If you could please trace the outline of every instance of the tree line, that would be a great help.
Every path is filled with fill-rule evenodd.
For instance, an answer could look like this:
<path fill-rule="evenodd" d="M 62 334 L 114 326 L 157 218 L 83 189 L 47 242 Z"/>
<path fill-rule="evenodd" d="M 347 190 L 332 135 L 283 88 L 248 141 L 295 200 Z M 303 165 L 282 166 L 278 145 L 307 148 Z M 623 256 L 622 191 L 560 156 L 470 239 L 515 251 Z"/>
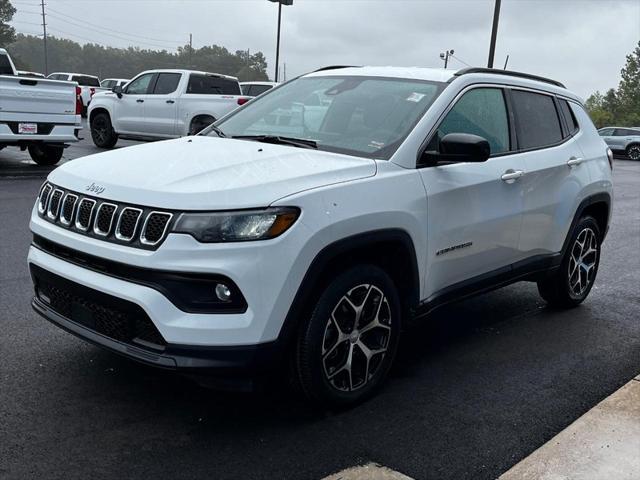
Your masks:
<path fill-rule="evenodd" d="M 76 72 L 95 75 L 101 78 L 131 78 L 142 71 L 157 68 L 179 68 L 205 71 L 235 76 L 242 81 L 267 80 L 267 62 L 262 52 L 250 53 L 246 51 L 229 52 L 226 48 L 216 45 L 207 46 L 197 49 L 188 46 L 179 47 L 175 53 L 164 50 L 159 51 L 135 47 L 123 48 L 106 47 L 91 43 L 82 45 L 71 40 L 48 35 L 47 39 L 48 51 L 48 67 L 49 73 L 56 71 Z M 6 46 L 18 69 L 44 72 L 43 39 L 34 36 L 17 34 L 14 41 Z"/>
<path fill-rule="evenodd" d="M 585 106 L 598 129 L 605 126 L 631 126 L 640 127 L 640 40 L 633 52 L 626 57 L 626 63 L 621 72 L 621 79 L 617 89 L 612 88 L 603 94 L 597 91 L 586 100 Z"/>

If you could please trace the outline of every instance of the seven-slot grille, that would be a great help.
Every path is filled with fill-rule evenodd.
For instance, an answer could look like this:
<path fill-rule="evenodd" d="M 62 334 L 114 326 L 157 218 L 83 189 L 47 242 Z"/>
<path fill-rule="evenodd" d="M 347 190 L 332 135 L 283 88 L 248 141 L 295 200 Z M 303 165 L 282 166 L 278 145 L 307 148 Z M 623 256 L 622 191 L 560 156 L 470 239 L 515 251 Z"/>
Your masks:
<path fill-rule="evenodd" d="M 45 219 L 53 223 L 59 224 L 73 231 L 97 238 L 118 243 L 125 243 L 131 246 L 148 249 L 157 247 L 165 238 L 173 217 L 172 213 L 145 208 L 141 208 L 104 201 L 80 195 L 57 188 L 49 183 L 45 183 L 40 191 L 37 204 L 38 213 Z"/>

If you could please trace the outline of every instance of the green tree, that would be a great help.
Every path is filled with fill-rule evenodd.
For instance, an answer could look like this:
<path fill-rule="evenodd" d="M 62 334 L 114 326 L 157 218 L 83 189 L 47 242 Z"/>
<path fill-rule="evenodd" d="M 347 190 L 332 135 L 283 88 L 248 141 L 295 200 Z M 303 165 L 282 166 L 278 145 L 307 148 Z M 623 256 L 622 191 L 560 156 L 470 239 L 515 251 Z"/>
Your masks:
<path fill-rule="evenodd" d="M 9 0 L 0 0 L 0 47 L 12 43 L 15 39 L 15 29 L 6 23 L 12 20 L 14 13 L 15 15 L 16 9 L 12 5 Z"/>

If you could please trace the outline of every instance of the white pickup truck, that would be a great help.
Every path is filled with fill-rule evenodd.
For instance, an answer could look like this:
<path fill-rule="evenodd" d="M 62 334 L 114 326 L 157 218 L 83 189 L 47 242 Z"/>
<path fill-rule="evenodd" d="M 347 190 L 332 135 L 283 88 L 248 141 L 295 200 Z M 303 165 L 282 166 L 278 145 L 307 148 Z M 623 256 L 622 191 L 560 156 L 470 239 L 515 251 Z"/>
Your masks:
<path fill-rule="evenodd" d="M 76 83 L 51 80 L 40 78 L 28 78 L 18 76 L 12 61 L 5 49 L 0 49 L 0 150 L 8 146 L 14 146 L 28 150 L 32 159 L 39 165 L 53 165 L 61 159 L 64 149 L 68 143 L 77 142 L 79 133 L 82 128 L 81 121 L 80 87 Z"/>
<path fill-rule="evenodd" d="M 251 97 L 243 96 L 237 78 L 213 73 L 187 70 L 153 70 L 143 72 L 123 87 L 117 86 L 110 92 L 98 93 L 93 97 L 88 113 L 92 138 L 96 146 L 103 148 L 113 148 L 120 137 L 147 140 L 173 138 L 195 134 L 241 105 L 249 101 Z"/>
<path fill-rule="evenodd" d="M 82 116 L 86 117 L 89 105 L 94 95 L 99 92 L 109 90 L 102 87 L 99 78 L 95 76 L 79 73 L 55 72 L 47 75 L 47 79 L 77 82 L 81 90 L 81 97 L 83 109 L 82 110 Z"/>

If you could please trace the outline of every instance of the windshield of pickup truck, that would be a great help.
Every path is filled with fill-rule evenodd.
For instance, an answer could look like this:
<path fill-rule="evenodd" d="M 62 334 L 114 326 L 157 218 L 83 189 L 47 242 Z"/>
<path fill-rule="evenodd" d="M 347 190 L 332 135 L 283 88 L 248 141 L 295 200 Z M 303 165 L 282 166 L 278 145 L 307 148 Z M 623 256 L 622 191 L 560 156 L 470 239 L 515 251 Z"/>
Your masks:
<path fill-rule="evenodd" d="M 391 157 L 444 87 L 443 83 L 408 79 L 356 76 L 335 76 L 315 77 L 300 78 L 276 88 L 253 100 L 244 108 L 238 110 L 216 125 L 225 136 L 257 141 L 266 141 L 302 147 L 311 145 L 319 150 L 341 153 L 370 158 L 387 159 Z M 220 136 L 220 132 L 211 128 L 204 130 L 203 135 Z"/>
<path fill-rule="evenodd" d="M 11 64 L 7 55 L 3 53 L 0 53 L 0 75 L 14 75 L 14 72 Z"/>

